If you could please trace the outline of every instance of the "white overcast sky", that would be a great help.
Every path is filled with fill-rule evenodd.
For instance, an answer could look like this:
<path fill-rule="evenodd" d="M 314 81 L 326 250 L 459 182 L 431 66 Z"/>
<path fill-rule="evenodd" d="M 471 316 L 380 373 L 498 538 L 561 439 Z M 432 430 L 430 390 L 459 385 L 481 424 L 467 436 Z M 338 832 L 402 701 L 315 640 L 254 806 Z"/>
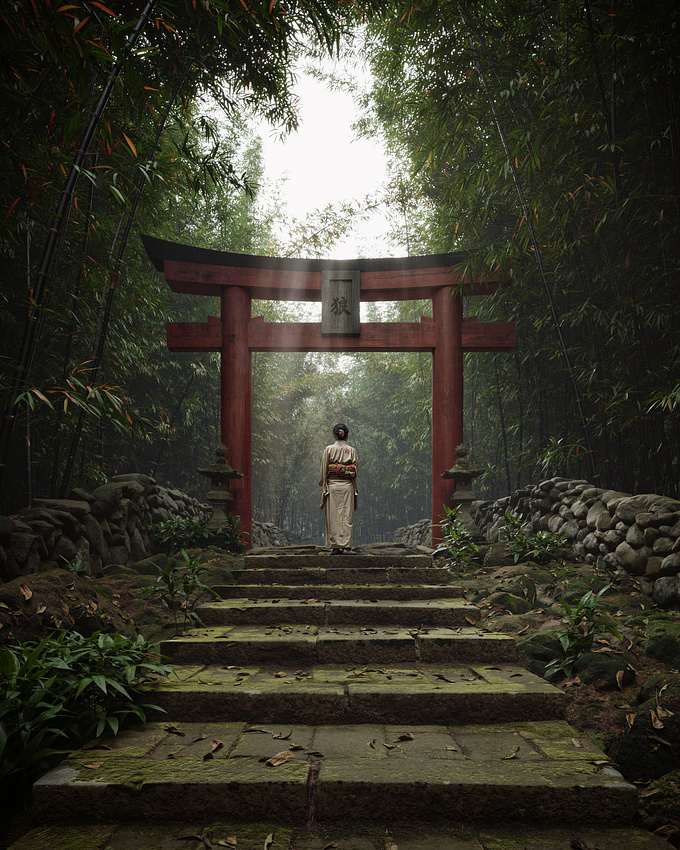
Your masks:
<path fill-rule="evenodd" d="M 385 150 L 379 142 L 354 138 L 352 124 L 358 116 L 350 93 L 329 89 L 323 82 L 299 72 L 295 91 L 299 98 L 300 128 L 282 140 L 267 124 L 258 124 L 257 131 L 262 137 L 266 181 L 273 184 L 285 178 L 280 195 L 285 199 L 289 216 L 302 220 L 309 213 L 330 203 L 363 199 L 368 194 L 374 194 L 387 179 Z M 381 216 L 375 215 L 368 221 L 359 223 L 356 232 L 327 255 L 336 259 L 391 256 L 394 252 L 385 241 L 387 223 Z"/>

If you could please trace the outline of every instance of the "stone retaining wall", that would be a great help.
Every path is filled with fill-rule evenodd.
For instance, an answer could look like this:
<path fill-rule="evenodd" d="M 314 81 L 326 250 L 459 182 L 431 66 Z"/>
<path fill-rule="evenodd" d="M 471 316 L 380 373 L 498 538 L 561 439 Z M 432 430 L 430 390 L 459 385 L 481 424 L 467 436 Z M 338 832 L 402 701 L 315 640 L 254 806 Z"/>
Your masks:
<path fill-rule="evenodd" d="M 286 531 L 269 522 L 264 523 L 253 520 L 252 525 L 251 547 L 256 548 L 294 546 L 301 542 L 301 538 L 292 532 Z"/>
<path fill-rule="evenodd" d="M 87 566 L 91 574 L 101 574 L 103 567 L 112 564 L 124 565 L 130 560 L 141 560 L 149 555 L 149 533 L 152 525 L 176 516 L 206 520 L 211 516 L 212 508 L 179 491 L 159 486 L 151 476 L 135 473 L 114 476 L 111 481 L 90 492 L 80 488 L 72 489 L 68 499 L 35 499 L 32 505 L 13 517 L 0 517 L 0 583 L 79 559 Z"/>
<path fill-rule="evenodd" d="M 408 546 L 422 546 L 431 547 L 432 535 L 432 523 L 431 519 L 427 518 L 421 520 L 415 524 L 404 527 L 398 528 L 392 536 L 392 541 L 396 543 L 403 543 Z"/>
<path fill-rule="evenodd" d="M 622 569 L 638 578 L 643 591 L 652 596 L 659 605 L 668 606 L 680 603 L 680 501 L 655 494 L 633 495 L 595 487 L 586 481 L 555 477 L 535 485 L 529 485 L 504 498 L 494 501 L 474 501 L 471 506 L 471 515 L 486 539 L 492 542 L 499 539 L 504 522 L 503 515 L 507 509 L 530 524 L 532 531 L 547 530 L 560 533 L 568 540 L 576 555 L 601 568 L 613 570 Z"/>

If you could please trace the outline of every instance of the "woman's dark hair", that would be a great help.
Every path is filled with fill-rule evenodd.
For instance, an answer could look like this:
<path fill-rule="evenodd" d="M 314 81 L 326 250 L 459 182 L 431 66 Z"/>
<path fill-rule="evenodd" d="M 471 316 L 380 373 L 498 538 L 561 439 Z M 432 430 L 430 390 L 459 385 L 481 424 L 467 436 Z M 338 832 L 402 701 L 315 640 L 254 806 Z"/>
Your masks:
<path fill-rule="evenodd" d="M 333 429 L 333 434 L 336 439 L 345 440 L 347 439 L 349 431 L 346 425 L 340 423 L 335 425 Z"/>

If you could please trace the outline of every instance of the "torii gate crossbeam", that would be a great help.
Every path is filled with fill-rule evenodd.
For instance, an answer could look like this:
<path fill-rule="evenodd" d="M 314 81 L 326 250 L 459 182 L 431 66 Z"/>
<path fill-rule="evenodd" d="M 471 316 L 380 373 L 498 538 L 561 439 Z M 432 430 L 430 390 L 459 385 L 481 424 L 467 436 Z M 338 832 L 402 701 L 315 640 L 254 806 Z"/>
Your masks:
<path fill-rule="evenodd" d="M 228 451 L 228 462 L 245 476 L 233 483 L 234 511 L 240 516 L 244 532 L 251 533 L 251 416 L 251 352 L 256 351 L 326 351 L 345 352 L 423 351 L 432 353 L 432 517 L 435 524 L 453 493 L 454 481 L 440 477 L 456 460 L 455 447 L 463 441 L 463 352 L 468 351 L 511 351 L 515 345 L 515 325 L 510 323 L 482 323 L 462 315 L 461 283 L 467 296 L 485 294 L 495 289 L 496 282 L 488 277 L 466 278 L 460 268 L 469 258 L 467 254 L 447 254 L 422 257 L 373 260 L 297 260 L 234 254 L 190 247 L 145 236 L 143 242 L 149 256 L 174 292 L 220 296 L 221 317 L 209 317 L 207 322 L 167 324 L 168 347 L 174 351 L 219 351 L 221 355 L 221 439 Z M 433 315 L 412 323 L 361 323 L 358 335 L 324 335 L 319 323 L 270 323 L 251 315 L 251 299 L 320 301 L 322 297 L 321 276 L 325 270 L 352 270 L 360 272 L 360 298 L 366 301 L 432 299 Z M 433 544 L 440 539 L 437 526 L 433 527 Z"/>

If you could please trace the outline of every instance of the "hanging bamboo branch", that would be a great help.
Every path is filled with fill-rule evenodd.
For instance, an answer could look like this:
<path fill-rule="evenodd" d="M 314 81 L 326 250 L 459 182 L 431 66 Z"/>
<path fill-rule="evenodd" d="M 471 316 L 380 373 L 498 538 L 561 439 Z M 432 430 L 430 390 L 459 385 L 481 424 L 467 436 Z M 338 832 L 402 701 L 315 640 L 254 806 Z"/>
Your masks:
<path fill-rule="evenodd" d="M 156 1 L 148 0 L 128 38 L 121 59 L 115 63 L 106 79 L 102 90 L 82 136 L 48 231 L 48 237 L 36 275 L 31 304 L 27 317 L 14 374 L 0 431 L 0 483 L 3 477 L 9 455 L 11 440 L 19 408 L 18 398 L 28 379 L 30 362 L 34 346 L 42 304 L 56 249 L 68 221 L 68 215 L 76 184 L 92 141 L 114 86 L 132 49 L 136 44 Z"/>

